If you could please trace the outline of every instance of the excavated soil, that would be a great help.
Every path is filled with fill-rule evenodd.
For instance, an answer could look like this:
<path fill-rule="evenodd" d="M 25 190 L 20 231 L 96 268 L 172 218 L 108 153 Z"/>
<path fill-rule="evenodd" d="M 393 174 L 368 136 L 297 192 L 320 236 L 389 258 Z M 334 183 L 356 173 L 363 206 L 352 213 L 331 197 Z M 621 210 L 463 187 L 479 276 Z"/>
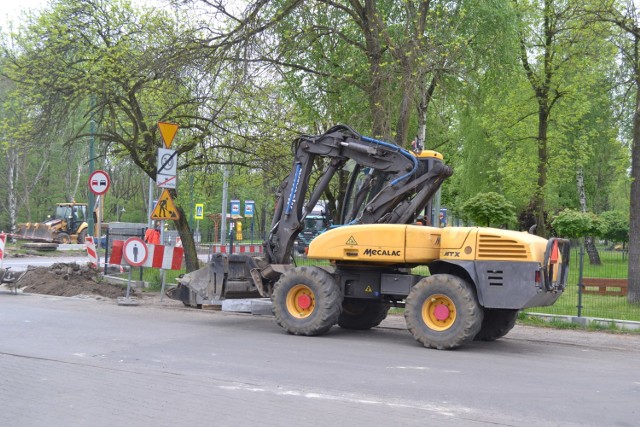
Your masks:
<path fill-rule="evenodd" d="M 36 267 L 30 266 L 19 280 L 18 285 L 24 293 L 33 293 L 68 297 L 81 296 L 101 297 L 114 299 L 126 295 L 126 288 L 100 280 L 100 275 L 98 270 L 88 265 L 79 265 L 75 263 L 56 263 L 49 267 Z M 134 294 L 132 289 L 129 294 Z"/>

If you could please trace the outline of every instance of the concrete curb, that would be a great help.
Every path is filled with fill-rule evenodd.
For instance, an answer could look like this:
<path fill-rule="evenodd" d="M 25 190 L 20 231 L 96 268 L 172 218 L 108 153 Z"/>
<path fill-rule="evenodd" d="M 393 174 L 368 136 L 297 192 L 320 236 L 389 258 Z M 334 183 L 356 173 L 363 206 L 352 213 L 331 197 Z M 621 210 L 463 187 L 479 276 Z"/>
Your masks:
<path fill-rule="evenodd" d="M 590 325 L 594 325 L 604 327 L 615 327 L 622 330 L 640 331 L 640 322 L 623 320 L 609 319 L 601 318 L 581 317 L 565 315 L 558 315 L 538 313 L 533 313 L 527 312 L 526 315 L 536 317 L 547 322 L 557 321 L 576 324 L 586 327 Z"/>
<path fill-rule="evenodd" d="M 526 315 L 536 317 L 547 322 L 557 321 L 577 324 L 584 327 L 591 325 L 595 325 L 603 327 L 610 327 L 614 326 L 620 330 L 635 331 L 640 331 L 640 322 L 612 319 L 582 317 L 563 315 L 556 315 L 537 313 L 526 313 Z M 221 301 L 221 311 L 230 312 L 250 313 L 256 315 L 272 315 L 271 306 L 271 301 L 266 297 L 261 299 L 230 299 Z M 380 326 L 401 329 L 406 329 L 403 316 L 394 316 L 390 315 L 381 324 Z"/>

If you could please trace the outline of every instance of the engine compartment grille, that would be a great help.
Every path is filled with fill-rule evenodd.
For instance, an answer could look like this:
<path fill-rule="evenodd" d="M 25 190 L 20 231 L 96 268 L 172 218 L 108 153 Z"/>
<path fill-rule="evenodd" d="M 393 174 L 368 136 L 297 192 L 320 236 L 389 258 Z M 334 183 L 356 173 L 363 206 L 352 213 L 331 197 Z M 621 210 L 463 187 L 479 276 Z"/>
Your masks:
<path fill-rule="evenodd" d="M 478 246 L 477 259 L 509 259 L 526 260 L 529 258 L 526 246 L 522 243 L 515 240 L 498 235 L 488 234 L 478 234 Z"/>

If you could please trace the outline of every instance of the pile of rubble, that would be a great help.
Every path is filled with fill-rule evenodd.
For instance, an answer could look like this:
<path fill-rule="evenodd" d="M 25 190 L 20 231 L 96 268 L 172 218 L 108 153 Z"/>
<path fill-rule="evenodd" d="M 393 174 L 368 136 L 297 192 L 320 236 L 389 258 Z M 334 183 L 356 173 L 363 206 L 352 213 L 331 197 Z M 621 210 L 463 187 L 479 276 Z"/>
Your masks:
<path fill-rule="evenodd" d="M 126 287 L 101 281 L 99 270 L 89 265 L 80 265 L 76 263 L 56 263 L 48 267 L 37 267 L 29 266 L 28 270 L 19 279 L 18 286 L 23 292 L 62 296 L 86 296 L 111 298 L 115 299 L 126 294 Z"/>

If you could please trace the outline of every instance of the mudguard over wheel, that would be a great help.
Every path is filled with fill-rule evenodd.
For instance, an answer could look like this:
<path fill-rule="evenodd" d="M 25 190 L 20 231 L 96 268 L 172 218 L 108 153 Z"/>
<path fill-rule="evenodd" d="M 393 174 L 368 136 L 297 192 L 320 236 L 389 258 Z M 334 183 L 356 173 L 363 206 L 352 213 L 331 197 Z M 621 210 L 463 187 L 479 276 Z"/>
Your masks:
<path fill-rule="evenodd" d="M 449 349 L 457 347 L 472 340 L 480 330 L 483 318 L 483 311 L 479 304 L 474 290 L 471 285 L 464 280 L 456 276 L 445 274 L 437 274 L 420 280 L 411 290 L 406 300 L 404 315 L 408 329 L 417 341 L 430 348 Z"/>
<path fill-rule="evenodd" d="M 344 329 L 365 330 L 378 326 L 386 317 L 389 309 L 389 306 L 377 300 L 345 299 L 342 304 L 342 312 L 339 317 L 338 321 L 338 325 Z"/>
<path fill-rule="evenodd" d="M 507 309 L 484 309 L 484 316 L 481 328 L 479 332 L 475 337 L 474 340 L 483 341 L 493 341 L 504 336 L 515 326 L 519 310 Z"/>
<path fill-rule="evenodd" d="M 303 266 L 292 269 L 283 274 L 274 287 L 272 298 L 273 313 L 278 324 L 289 333 L 296 335 L 302 335 L 311 336 L 325 334 L 338 321 L 342 308 L 342 294 L 338 285 L 333 277 L 325 271 L 316 267 Z"/>
<path fill-rule="evenodd" d="M 77 237 L 77 242 L 78 244 L 82 244 L 85 242 L 86 238 L 87 231 L 86 229 L 77 234 L 79 235 Z"/>

